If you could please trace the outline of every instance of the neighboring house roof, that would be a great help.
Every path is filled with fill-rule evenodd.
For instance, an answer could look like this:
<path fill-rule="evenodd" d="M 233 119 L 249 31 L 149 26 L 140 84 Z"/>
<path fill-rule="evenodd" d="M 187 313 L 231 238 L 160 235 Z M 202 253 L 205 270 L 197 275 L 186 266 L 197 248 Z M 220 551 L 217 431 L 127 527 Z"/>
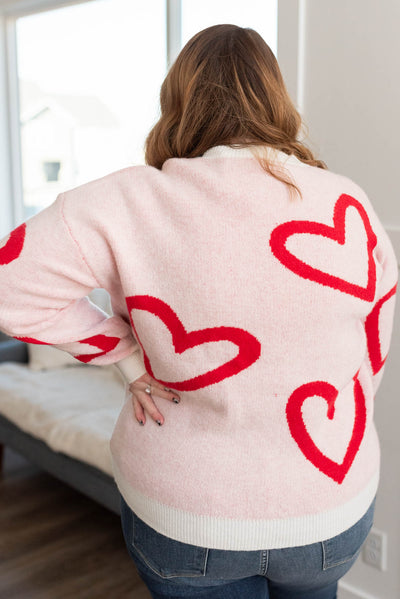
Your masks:
<path fill-rule="evenodd" d="M 50 110 L 62 112 L 72 118 L 75 124 L 80 127 L 89 127 L 114 128 L 120 126 L 118 119 L 106 105 L 99 98 L 95 96 L 64 94 L 57 94 L 44 92 L 38 85 L 33 82 L 24 80 L 20 80 L 21 122 L 24 124 L 40 116 Z"/>

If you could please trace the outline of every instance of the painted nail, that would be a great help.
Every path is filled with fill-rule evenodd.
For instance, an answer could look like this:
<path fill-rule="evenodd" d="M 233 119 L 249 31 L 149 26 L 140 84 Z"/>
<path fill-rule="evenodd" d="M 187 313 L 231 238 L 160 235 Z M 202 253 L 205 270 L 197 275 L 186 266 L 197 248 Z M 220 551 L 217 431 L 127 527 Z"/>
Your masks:
<path fill-rule="evenodd" d="M 160 427 L 162 424 L 160 420 L 156 420 L 156 422 Z"/>
<path fill-rule="evenodd" d="M 143 420 L 140 420 L 139 423 L 141 426 L 144 426 L 144 424 Z"/>
<path fill-rule="evenodd" d="M 179 404 L 180 402 L 177 398 L 173 398 L 172 400 L 175 404 Z"/>

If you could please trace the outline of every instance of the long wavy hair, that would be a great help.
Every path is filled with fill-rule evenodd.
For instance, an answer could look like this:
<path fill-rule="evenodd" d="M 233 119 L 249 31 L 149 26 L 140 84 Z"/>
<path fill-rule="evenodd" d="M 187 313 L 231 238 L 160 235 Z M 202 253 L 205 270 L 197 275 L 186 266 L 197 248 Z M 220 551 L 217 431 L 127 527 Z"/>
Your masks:
<path fill-rule="evenodd" d="M 222 145 L 232 145 L 243 147 L 265 145 L 290 155 L 294 155 L 304 163 L 321 168 L 327 168 L 324 162 L 315 158 L 310 150 L 298 139 L 302 126 L 302 119 L 289 96 L 275 56 L 263 38 L 254 30 L 227 24 L 212 26 L 201 31 L 191 38 L 181 51 L 162 84 L 160 95 L 161 116 L 147 137 L 145 148 L 145 163 L 160 169 L 168 158 L 189 158 L 202 156 L 211 147 Z M 257 159 L 266 171 L 289 186 L 291 192 L 301 193 L 286 171 L 257 153 Z"/>

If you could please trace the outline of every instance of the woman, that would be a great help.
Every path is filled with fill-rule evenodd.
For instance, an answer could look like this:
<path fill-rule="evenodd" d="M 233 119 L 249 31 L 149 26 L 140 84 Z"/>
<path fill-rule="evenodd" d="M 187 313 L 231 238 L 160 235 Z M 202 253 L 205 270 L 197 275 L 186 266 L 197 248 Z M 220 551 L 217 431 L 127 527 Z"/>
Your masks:
<path fill-rule="evenodd" d="M 117 363 L 129 383 L 130 394 L 121 411 L 111 442 L 114 473 L 121 495 L 123 529 L 127 548 L 154 598 L 197 597 L 213 598 L 334 599 L 339 578 L 351 567 L 372 524 L 379 473 L 379 447 L 373 420 L 373 397 L 382 375 L 392 324 L 398 266 L 389 240 L 365 193 L 351 180 L 330 172 L 299 139 L 301 119 L 290 100 L 273 53 L 254 30 L 220 24 L 200 32 L 189 41 L 170 70 L 161 89 L 161 117 L 146 141 L 146 166 L 129 167 L 60 195 L 54 204 L 11 233 L 2 246 L 0 327 L 8 334 L 35 342 L 55 345 L 94 365 Z M 114 315 L 109 318 L 84 297 L 96 286 L 110 291 Z"/>

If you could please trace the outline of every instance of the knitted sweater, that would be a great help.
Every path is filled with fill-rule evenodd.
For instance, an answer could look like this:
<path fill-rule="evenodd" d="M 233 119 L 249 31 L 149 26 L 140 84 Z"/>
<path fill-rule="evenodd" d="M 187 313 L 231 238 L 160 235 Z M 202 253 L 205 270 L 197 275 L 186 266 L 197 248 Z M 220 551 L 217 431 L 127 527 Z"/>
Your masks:
<path fill-rule="evenodd" d="M 128 394 L 110 440 L 115 478 L 123 497 L 140 518 L 161 533 L 186 543 L 221 549 L 252 550 L 297 546 L 330 538 L 350 527 L 364 514 L 377 492 L 380 452 L 373 417 L 374 395 L 381 377 L 390 341 L 398 267 L 391 243 L 363 190 L 348 178 L 304 164 L 292 156 L 269 150 L 269 160 L 292 176 L 303 197 L 290 198 L 288 187 L 264 171 L 249 149 L 215 147 L 196 159 L 168 159 L 161 171 L 149 166 L 132 166 L 61 194 L 52 205 L 20 226 L 0 243 L 0 328 L 11 336 L 60 347 L 87 363 L 102 365 L 119 362 L 129 381 L 146 372 L 181 395 L 180 406 L 155 397 L 166 421 L 161 428 L 149 420 L 143 428 L 136 421 Z M 100 286 L 110 293 L 114 315 L 110 318 L 87 299 L 88 292 Z"/>

